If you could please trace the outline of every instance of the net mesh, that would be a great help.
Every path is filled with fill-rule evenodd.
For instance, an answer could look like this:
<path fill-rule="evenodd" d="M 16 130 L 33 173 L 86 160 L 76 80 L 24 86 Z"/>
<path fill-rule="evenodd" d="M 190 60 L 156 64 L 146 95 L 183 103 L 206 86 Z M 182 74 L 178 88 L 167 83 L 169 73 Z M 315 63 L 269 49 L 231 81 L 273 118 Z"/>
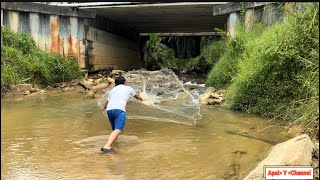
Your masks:
<path fill-rule="evenodd" d="M 171 69 L 162 69 L 157 71 L 135 70 L 127 72 L 123 75 L 126 79 L 126 84 L 132 87 L 137 92 L 138 92 L 143 99 L 143 101 L 141 102 L 132 98 L 129 99 L 127 107 L 127 119 L 137 119 L 161 121 L 195 125 L 197 120 L 201 119 L 202 116 L 199 101 L 199 95 L 201 92 L 201 88 L 205 85 L 198 85 L 197 89 L 190 82 L 183 84 Z M 109 87 L 103 97 L 98 100 L 98 105 L 100 108 L 107 98 L 108 91 L 113 87 Z"/>

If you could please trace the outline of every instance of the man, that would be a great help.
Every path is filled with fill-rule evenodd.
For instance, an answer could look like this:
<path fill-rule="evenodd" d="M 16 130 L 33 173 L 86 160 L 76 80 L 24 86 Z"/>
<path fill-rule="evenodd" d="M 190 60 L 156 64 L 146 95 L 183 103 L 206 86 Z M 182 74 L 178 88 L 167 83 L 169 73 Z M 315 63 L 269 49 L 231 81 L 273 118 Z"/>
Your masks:
<path fill-rule="evenodd" d="M 112 153 L 112 154 L 116 152 L 112 147 L 113 142 L 114 142 L 123 131 L 125 125 L 126 119 L 126 109 L 125 111 L 126 104 L 131 95 L 132 96 L 137 99 L 141 101 L 142 101 L 142 98 L 135 91 L 132 87 L 128 86 L 125 85 L 126 79 L 122 76 L 118 76 L 115 80 L 115 87 L 113 87 L 110 91 L 109 90 L 108 97 L 105 103 L 104 108 L 107 112 L 108 117 L 113 131 L 110 135 L 108 140 L 105 146 L 101 148 L 101 151 L 107 153 Z"/>

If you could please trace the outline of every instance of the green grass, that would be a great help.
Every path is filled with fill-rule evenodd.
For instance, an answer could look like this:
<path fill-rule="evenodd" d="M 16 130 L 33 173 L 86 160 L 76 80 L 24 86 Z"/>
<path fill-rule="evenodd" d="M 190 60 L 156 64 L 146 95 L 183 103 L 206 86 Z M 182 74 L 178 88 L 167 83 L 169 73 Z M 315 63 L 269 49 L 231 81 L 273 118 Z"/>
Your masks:
<path fill-rule="evenodd" d="M 228 108 L 250 112 L 272 117 L 276 117 L 287 121 L 291 125 L 297 123 L 303 126 L 305 132 L 315 135 L 319 128 L 318 122 L 319 118 L 319 20 L 319 3 L 304 3 L 304 7 L 303 11 L 298 11 L 294 5 L 291 10 L 287 12 L 284 20 L 262 30 L 257 31 L 256 26 L 251 31 L 246 32 L 238 28 L 237 36 L 233 38 L 229 38 L 227 50 L 214 67 L 208 77 L 208 84 L 215 87 L 227 89 L 225 99 L 224 106 Z M 257 34 L 250 34 L 255 30 Z"/>

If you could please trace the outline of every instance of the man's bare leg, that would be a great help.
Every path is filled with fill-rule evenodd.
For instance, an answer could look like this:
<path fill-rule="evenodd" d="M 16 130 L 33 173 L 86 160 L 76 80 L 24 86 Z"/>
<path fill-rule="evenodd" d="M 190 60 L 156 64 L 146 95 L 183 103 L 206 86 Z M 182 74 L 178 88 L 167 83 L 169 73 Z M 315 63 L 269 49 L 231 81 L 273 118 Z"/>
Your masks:
<path fill-rule="evenodd" d="M 117 129 L 115 129 L 110 135 L 106 144 L 104 147 L 105 148 L 109 149 L 111 148 L 113 143 L 118 137 L 122 132 L 121 130 Z"/>

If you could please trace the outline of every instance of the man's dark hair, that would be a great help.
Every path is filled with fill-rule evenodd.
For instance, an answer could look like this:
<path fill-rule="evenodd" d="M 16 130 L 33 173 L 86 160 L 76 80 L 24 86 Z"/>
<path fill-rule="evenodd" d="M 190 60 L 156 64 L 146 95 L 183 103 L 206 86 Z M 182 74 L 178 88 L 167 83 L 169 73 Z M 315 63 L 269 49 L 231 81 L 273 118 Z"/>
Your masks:
<path fill-rule="evenodd" d="M 115 79 L 115 84 L 116 86 L 122 84 L 123 84 L 127 81 L 126 80 L 123 76 L 117 76 Z"/>

